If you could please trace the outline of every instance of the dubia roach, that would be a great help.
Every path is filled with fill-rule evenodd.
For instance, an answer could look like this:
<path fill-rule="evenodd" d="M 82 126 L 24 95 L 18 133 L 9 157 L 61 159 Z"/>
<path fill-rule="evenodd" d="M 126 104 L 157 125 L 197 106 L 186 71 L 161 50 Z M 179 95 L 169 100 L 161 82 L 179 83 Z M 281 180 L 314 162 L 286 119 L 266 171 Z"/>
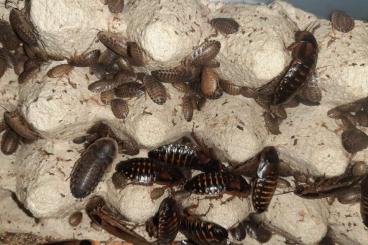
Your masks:
<path fill-rule="evenodd" d="M 101 51 L 97 49 L 87 52 L 85 52 L 79 55 L 75 54 L 74 56 L 67 60 L 68 64 L 72 66 L 81 67 L 87 67 L 92 66 L 98 63 L 99 57 L 101 53 Z"/>
<path fill-rule="evenodd" d="M 47 76 L 51 78 L 58 78 L 68 74 L 73 70 L 73 66 L 72 66 L 68 64 L 61 64 L 52 68 L 47 72 Z"/>
<path fill-rule="evenodd" d="M 70 225 L 74 227 L 78 226 L 81 222 L 83 217 L 83 213 L 79 211 L 78 211 L 76 212 L 75 212 L 69 216 L 68 221 Z"/>
<path fill-rule="evenodd" d="M 346 33 L 352 30 L 353 30 L 354 26 L 355 26 L 353 18 L 351 17 L 346 13 L 343 11 L 337 10 L 333 12 L 332 11 L 331 18 L 332 28 L 344 33 Z"/>
<path fill-rule="evenodd" d="M 20 138 L 14 131 L 10 129 L 6 129 L 3 135 L 2 134 L 1 145 L 1 152 L 5 155 L 10 155 L 16 152 L 20 142 Z"/>
<path fill-rule="evenodd" d="M 365 176 L 361 183 L 361 195 L 360 210 L 362 219 L 365 226 L 368 227 L 368 175 L 366 176 Z"/>
<path fill-rule="evenodd" d="M 143 83 L 146 91 L 154 103 L 161 105 L 165 103 L 167 98 L 167 94 L 166 89 L 164 85 L 158 81 L 153 77 L 149 75 L 145 75 L 143 79 Z"/>
<path fill-rule="evenodd" d="M 124 100 L 120 98 L 116 98 L 111 101 L 111 109 L 115 117 L 119 119 L 124 119 L 128 116 L 129 110 L 128 103 Z"/>
<path fill-rule="evenodd" d="M 2 35 L 0 35 L 0 43 L 2 43 L 3 47 L 4 47 L 9 50 L 14 50 L 18 48 L 20 44 L 20 41 L 14 32 L 12 28 L 9 23 L 9 22 L 2 20 L 0 20 L 0 33 L 1 31 Z"/>
<path fill-rule="evenodd" d="M 143 49 L 135 42 L 127 42 L 127 53 L 129 60 L 130 64 L 133 66 L 143 66 L 145 63 L 145 55 Z"/>
<path fill-rule="evenodd" d="M 104 174 L 106 170 L 112 163 L 116 155 L 117 150 L 117 146 L 116 141 L 110 138 L 106 137 L 97 140 L 88 147 L 81 157 L 76 163 L 71 174 L 70 187 L 72 195 L 76 198 L 83 198 L 87 196 L 94 190 Z"/>
<path fill-rule="evenodd" d="M 99 31 L 97 35 L 99 41 L 114 52 L 121 56 L 126 57 L 127 57 L 127 42 L 126 38 L 118 33 L 116 33 L 105 31 Z"/>
<path fill-rule="evenodd" d="M 259 163 L 257 171 L 257 176 L 253 180 L 252 203 L 254 208 L 256 212 L 260 213 L 266 211 L 270 203 L 277 186 L 277 182 L 280 162 L 279 163 L 278 153 L 274 147 L 265 147 L 262 151 L 259 157 Z"/>
<path fill-rule="evenodd" d="M 213 68 L 209 68 L 205 67 L 206 68 L 203 68 L 201 76 L 201 90 L 204 96 L 207 97 L 212 97 L 218 89 L 219 87 L 219 83 L 220 79 L 218 74 Z"/>
<path fill-rule="evenodd" d="M 211 26 L 216 30 L 221 33 L 225 35 L 230 34 L 236 33 L 239 29 L 239 25 L 234 19 L 230 18 L 215 18 L 210 21 Z"/>
<path fill-rule="evenodd" d="M 151 72 L 151 75 L 157 79 L 162 82 L 174 83 L 175 82 L 186 82 L 189 78 L 190 77 L 188 73 L 184 67 L 180 66 L 175 67 L 170 69 L 159 70 L 155 70 Z"/>
<path fill-rule="evenodd" d="M 144 87 L 141 83 L 135 82 L 129 82 L 121 85 L 114 90 L 116 96 L 122 98 L 130 99 L 134 97 L 136 97 L 138 98 L 144 95 L 145 92 Z"/>
<path fill-rule="evenodd" d="M 189 64 L 198 65 L 203 65 L 207 62 L 215 58 L 219 52 L 221 48 L 221 43 L 218 41 L 213 40 L 209 40 L 202 43 L 199 47 L 194 50 L 188 59 L 189 63 Z"/>
<path fill-rule="evenodd" d="M 341 138 L 342 144 L 345 150 L 348 152 L 353 154 L 362 150 L 368 147 L 368 135 L 366 134 L 361 130 L 355 127 L 351 127 L 343 131 Z"/>
<path fill-rule="evenodd" d="M 29 124 L 20 113 L 19 111 L 15 110 L 16 111 L 8 112 L 9 111 L 4 112 L 4 120 L 6 124 L 20 136 L 27 140 L 32 141 L 37 139 L 40 138 L 40 135 L 32 129 L 32 128 Z"/>
<path fill-rule="evenodd" d="M 11 25 L 14 31 L 22 41 L 31 46 L 38 46 L 38 36 L 32 24 L 21 10 L 14 8 L 10 11 L 9 20 Z"/>
<path fill-rule="evenodd" d="M 159 208 L 157 212 L 146 224 L 146 229 L 151 236 L 155 236 L 159 245 L 170 245 L 173 241 L 178 233 L 180 221 L 180 216 L 177 205 L 176 200 L 170 197 L 166 197 L 161 203 Z M 154 232 L 151 231 L 154 230 Z"/>
<path fill-rule="evenodd" d="M 182 111 L 184 118 L 187 122 L 190 122 L 192 120 L 193 116 L 194 109 L 193 104 L 193 96 L 189 95 L 184 95 L 182 99 Z"/>

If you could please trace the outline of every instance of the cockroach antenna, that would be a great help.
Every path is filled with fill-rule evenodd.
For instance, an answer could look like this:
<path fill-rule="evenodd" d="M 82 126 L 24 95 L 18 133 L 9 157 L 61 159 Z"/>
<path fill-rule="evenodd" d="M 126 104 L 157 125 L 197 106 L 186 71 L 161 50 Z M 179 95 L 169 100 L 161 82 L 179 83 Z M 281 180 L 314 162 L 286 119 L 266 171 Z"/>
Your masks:
<path fill-rule="evenodd" d="M 274 196 L 282 195 L 287 194 L 293 192 L 294 192 L 294 190 L 290 190 L 290 191 L 283 192 L 274 194 Z"/>

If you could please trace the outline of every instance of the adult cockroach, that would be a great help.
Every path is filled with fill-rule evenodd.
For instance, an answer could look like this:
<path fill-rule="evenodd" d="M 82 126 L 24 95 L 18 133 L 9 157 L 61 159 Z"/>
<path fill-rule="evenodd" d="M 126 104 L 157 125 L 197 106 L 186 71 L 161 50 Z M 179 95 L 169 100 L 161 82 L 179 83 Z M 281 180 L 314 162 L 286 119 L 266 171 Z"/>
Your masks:
<path fill-rule="evenodd" d="M 238 32 L 239 28 L 239 24 L 232 18 L 215 18 L 210 21 L 211 26 L 217 31 L 225 35 L 230 34 L 232 34 Z"/>
<path fill-rule="evenodd" d="M 154 103 L 161 105 L 165 103 L 167 98 L 167 96 L 166 89 L 164 85 L 158 81 L 153 77 L 149 75 L 145 75 L 143 79 L 143 83 L 146 91 Z"/>
<path fill-rule="evenodd" d="M 259 159 L 259 163 L 257 171 L 257 176 L 253 180 L 252 202 L 253 206 L 257 213 L 260 213 L 266 211 L 270 203 L 277 186 L 278 172 L 280 163 L 276 149 L 271 146 L 269 147 L 265 147 L 260 154 Z"/>

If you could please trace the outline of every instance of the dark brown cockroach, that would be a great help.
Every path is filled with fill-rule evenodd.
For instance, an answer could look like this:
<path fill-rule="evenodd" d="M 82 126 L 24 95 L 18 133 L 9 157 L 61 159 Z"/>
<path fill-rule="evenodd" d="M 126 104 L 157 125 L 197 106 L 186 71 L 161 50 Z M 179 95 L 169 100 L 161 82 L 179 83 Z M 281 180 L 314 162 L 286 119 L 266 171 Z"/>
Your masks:
<path fill-rule="evenodd" d="M 21 114 L 19 111 L 15 110 L 16 111 L 8 112 L 9 111 L 4 112 L 4 120 L 8 127 L 15 131 L 16 134 L 27 140 L 32 141 L 37 139 L 41 137 L 40 136 L 37 132 L 34 131 L 30 125 Z"/>
<path fill-rule="evenodd" d="M 351 102 L 346 104 L 340 105 L 331 109 L 327 112 L 327 115 L 332 118 L 341 118 L 343 114 L 350 113 L 358 113 L 362 108 L 363 106 L 368 104 L 368 97 L 364 97 L 364 98 Z"/>
<path fill-rule="evenodd" d="M 68 64 L 62 64 L 55 66 L 52 68 L 47 72 L 47 76 L 51 78 L 57 78 L 61 77 L 65 75 L 67 75 L 73 70 L 73 66 L 72 66 Z"/>
<path fill-rule="evenodd" d="M 19 76 L 24 70 L 24 65 L 27 59 L 28 59 L 27 56 L 26 56 L 22 54 L 16 54 L 14 59 L 14 63 L 13 65 L 15 74 L 17 74 Z"/>
<path fill-rule="evenodd" d="M 190 77 L 190 75 L 186 69 L 182 66 L 178 66 L 170 69 L 157 70 L 151 71 L 151 75 L 157 79 L 162 82 L 172 83 L 177 82 L 186 82 Z"/>
<path fill-rule="evenodd" d="M 191 91 L 189 90 L 191 90 L 189 85 L 184 82 L 178 81 L 174 82 L 173 81 L 172 85 L 174 88 L 180 92 L 187 93 Z"/>
<path fill-rule="evenodd" d="M 354 154 L 368 147 L 368 135 L 359 129 L 353 127 L 347 129 L 343 131 L 341 138 L 344 149 L 348 152 Z"/>
<path fill-rule="evenodd" d="M 245 86 L 243 86 L 240 91 L 240 94 L 245 97 L 250 98 L 255 98 L 256 94 L 256 90 L 252 88 Z"/>
<path fill-rule="evenodd" d="M 360 211 L 363 222 L 366 227 L 368 227 L 368 175 L 366 176 L 365 176 L 361 183 L 361 196 L 360 207 Z"/>
<path fill-rule="evenodd" d="M 101 53 L 102 52 L 98 49 L 93 50 L 88 52 L 85 52 L 79 55 L 76 54 L 71 57 L 72 58 L 67 59 L 68 64 L 72 66 L 81 67 L 89 67 L 98 63 L 99 57 Z"/>
<path fill-rule="evenodd" d="M 161 105 L 165 103 L 167 98 L 167 94 L 166 89 L 164 85 L 158 81 L 153 77 L 149 75 L 145 75 L 143 79 L 143 83 L 146 91 L 154 103 Z"/>
<path fill-rule="evenodd" d="M 101 92 L 100 97 L 101 102 L 105 104 L 106 105 L 110 104 L 111 102 L 114 98 L 114 91 L 112 90 L 107 90 L 109 91 L 105 91 Z"/>
<path fill-rule="evenodd" d="M 315 84 L 310 82 L 307 82 L 301 89 L 296 96 L 298 101 L 306 105 L 310 106 L 319 105 L 322 98 L 322 92 L 319 87 Z"/>
<path fill-rule="evenodd" d="M 247 197 L 250 193 L 250 186 L 247 182 L 242 176 L 229 173 L 212 171 L 212 172 L 202 173 L 195 176 L 191 179 L 185 183 L 184 188 L 185 190 L 195 194 L 209 195 L 220 196 L 224 193 L 236 196 L 243 197 Z"/>
<path fill-rule="evenodd" d="M 18 83 L 21 84 L 22 84 L 31 80 L 35 78 L 40 71 L 41 69 L 41 63 L 40 63 L 37 61 L 28 59 L 24 64 L 24 68 L 23 72 L 19 75 L 18 79 Z"/>
<path fill-rule="evenodd" d="M 20 41 L 14 32 L 12 28 L 9 23 L 9 22 L 2 20 L 0 20 L 0 33 L 3 35 L 0 35 L 0 43 L 2 43 L 3 47 L 9 50 L 16 50 L 20 45 Z"/>
<path fill-rule="evenodd" d="M 104 66 L 108 66 L 113 64 L 117 60 L 119 56 L 110 49 L 107 48 L 106 50 L 102 52 L 99 58 L 98 63 L 103 65 Z"/>
<path fill-rule="evenodd" d="M 112 77 L 106 77 L 92 83 L 88 86 L 88 90 L 89 90 L 95 93 L 99 93 L 107 91 L 112 90 L 115 88 L 116 88 L 122 84 L 123 83 L 121 83 Z"/>
<path fill-rule="evenodd" d="M 144 66 L 145 62 L 145 54 L 142 48 L 135 42 L 127 42 L 127 53 L 129 62 L 132 66 L 136 66 L 141 67 L 139 66 Z"/>
<path fill-rule="evenodd" d="M 259 157 L 259 163 L 257 171 L 257 176 L 253 180 L 252 203 L 254 208 L 257 213 L 260 213 L 266 211 L 270 203 L 277 186 L 278 175 L 278 171 L 280 163 L 276 149 L 273 147 L 265 147 L 262 151 Z"/>
<path fill-rule="evenodd" d="M 92 222 L 96 224 L 100 227 L 109 233 L 127 242 L 134 244 L 147 245 L 152 245 L 148 242 L 142 237 L 138 234 L 132 229 L 128 228 L 129 223 L 126 220 L 122 215 L 108 206 L 105 202 L 102 197 L 96 196 L 91 198 L 87 204 L 85 209 Z"/>
<path fill-rule="evenodd" d="M 230 81 L 228 80 L 220 79 L 219 84 L 221 88 L 224 92 L 229 94 L 232 95 L 239 95 L 241 93 L 242 89 L 242 87 L 234 84 Z"/>
<path fill-rule="evenodd" d="M 332 28 L 341 32 L 345 33 L 349 32 L 354 29 L 354 25 L 355 26 L 353 18 L 349 16 L 346 12 L 338 10 L 333 12 L 332 11 L 331 18 Z"/>
<path fill-rule="evenodd" d="M 3 135 L 2 134 L 1 145 L 1 152 L 5 155 L 10 155 L 16 152 L 20 142 L 20 138 L 14 131 L 10 129 L 6 129 Z"/>
<path fill-rule="evenodd" d="M 253 214 L 252 214 L 242 221 L 236 226 L 230 229 L 230 232 L 234 238 L 238 241 L 241 241 L 245 239 L 247 233 L 251 238 L 252 238 L 256 240 L 261 243 L 265 243 L 269 241 L 270 240 L 272 236 L 272 232 L 267 229 L 263 226 L 261 222 L 259 222 L 253 218 Z"/>
<path fill-rule="evenodd" d="M 118 142 L 119 149 L 119 153 L 122 154 L 133 156 L 139 154 L 140 149 L 138 144 L 136 140 L 129 135 L 127 134 L 126 134 L 122 136 L 122 137 Z"/>
<path fill-rule="evenodd" d="M 129 99 L 134 97 L 138 98 L 144 95 L 145 92 L 144 87 L 141 83 L 135 82 L 129 82 L 121 85 L 114 90 L 117 97 Z"/>
<path fill-rule="evenodd" d="M 337 200 L 342 204 L 350 204 L 360 202 L 361 198 L 361 189 L 360 185 L 357 185 L 353 187 L 348 189 L 342 193 L 338 194 L 337 196 Z"/>
<path fill-rule="evenodd" d="M 320 177 L 316 178 L 313 182 L 309 181 L 306 183 L 299 183 L 297 182 L 295 187 L 294 194 L 295 194 L 303 198 L 315 199 L 320 198 L 324 198 L 330 196 L 335 196 L 340 194 L 351 188 L 360 182 L 362 178 L 360 175 L 356 177 L 345 173 L 344 175 L 327 178 L 325 177 Z"/>
<path fill-rule="evenodd" d="M 9 19 L 11 26 L 12 27 L 14 31 L 22 41 L 31 46 L 38 46 L 38 36 L 32 24 L 26 16 L 21 10 L 14 8 L 10 11 Z"/>
<path fill-rule="evenodd" d="M 179 231 L 183 233 L 186 237 L 195 243 L 199 245 L 212 244 L 222 245 L 227 243 L 228 239 L 228 233 L 226 229 L 219 225 L 211 222 L 202 221 L 202 220 L 189 217 L 182 217 L 180 222 Z"/>
<path fill-rule="evenodd" d="M 74 227 L 78 226 L 81 222 L 83 217 L 83 213 L 79 211 L 78 211 L 76 212 L 75 212 L 69 216 L 68 221 L 70 225 Z"/>
<path fill-rule="evenodd" d="M 193 110 L 194 112 L 193 103 L 193 96 L 189 95 L 184 95 L 182 99 L 182 111 L 184 118 L 187 122 L 190 122 L 192 120 L 193 116 Z"/>
<path fill-rule="evenodd" d="M 359 126 L 368 127 L 368 111 L 362 110 L 357 112 L 354 118 L 356 122 Z"/>
<path fill-rule="evenodd" d="M 318 45 L 316 40 L 312 33 L 307 31 L 297 31 L 295 34 L 295 42 L 288 48 L 292 49 L 292 56 L 293 58 L 289 66 L 279 81 L 275 89 L 273 96 L 272 105 L 278 105 L 286 103 L 295 96 L 295 95 L 304 84 L 309 80 L 313 73 L 316 65 L 318 54 Z"/>
<path fill-rule="evenodd" d="M 279 118 L 273 114 L 267 111 L 263 113 L 264 120 L 266 129 L 272 134 L 275 135 L 281 134 L 281 130 L 280 132 L 279 127 L 281 121 L 280 118 Z"/>
<path fill-rule="evenodd" d="M 239 28 L 239 24 L 232 18 L 215 18 L 210 21 L 211 26 L 217 31 L 225 35 L 230 34 L 232 34 L 238 32 Z"/>
<path fill-rule="evenodd" d="M 126 57 L 127 57 L 127 42 L 126 38 L 118 33 L 116 33 L 105 31 L 99 31 L 97 35 L 99 41 L 114 52 L 121 56 Z"/>
<path fill-rule="evenodd" d="M 94 190 L 101 179 L 104 173 L 114 159 L 117 151 L 117 146 L 116 141 L 110 138 L 106 137 L 97 140 L 88 147 L 81 157 L 76 163 L 71 174 L 70 187 L 72 195 L 76 198 L 83 198 L 87 196 Z"/>
<path fill-rule="evenodd" d="M 356 162 L 355 162 L 351 168 L 351 172 L 353 176 L 364 176 L 368 174 L 368 165 L 363 161 L 358 161 Z"/>
<path fill-rule="evenodd" d="M 124 100 L 120 98 L 116 98 L 111 101 L 111 109 L 115 117 L 119 119 L 124 119 L 128 116 L 129 110 L 129 108 L 128 103 Z"/>
<path fill-rule="evenodd" d="M 176 200 L 170 197 L 166 197 L 161 203 L 159 208 L 157 212 L 150 220 L 146 225 L 146 231 L 156 230 L 153 232 L 148 233 L 154 233 L 155 236 L 159 245 L 170 245 L 173 241 L 178 233 L 180 221 L 180 216 L 177 205 Z M 155 227 L 149 227 L 153 225 Z"/>
<path fill-rule="evenodd" d="M 199 47 L 194 50 L 188 59 L 189 64 L 198 65 L 202 65 L 211 60 L 215 58 L 219 52 L 221 48 L 221 43 L 218 41 L 213 40 L 209 40 L 202 43 Z"/>
<path fill-rule="evenodd" d="M 121 13 L 123 11 L 124 5 L 124 0 L 107 0 L 107 4 L 110 12 L 113 13 Z"/>
<path fill-rule="evenodd" d="M 119 172 L 115 172 L 112 176 L 111 181 L 112 179 L 113 186 L 114 184 L 115 189 L 124 189 L 126 186 L 128 182 L 124 175 L 125 174 L 123 174 Z"/>
<path fill-rule="evenodd" d="M 181 171 L 177 167 L 165 165 L 165 164 L 156 160 L 148 158 L 135 158 L 119 162 L 116 167 L 116 172 L 122 173 L 128 179 L 132 181 L 136 184 L 146 185 L 150 185 L 156 183 L 162 185 L 176 185 L 181 183 L 184 181 L 184 177 Z"/>
<path fill-rule="evenodd" d="M 203 68 L 201 76 L 201 90 L 204 96 L 206 97 L 210 97 L 214 95 L 219 86 L 219 83 L 220 79 L 218 74 L 213 68 L 209 68 L 205 67 L 206 68 Z"/>

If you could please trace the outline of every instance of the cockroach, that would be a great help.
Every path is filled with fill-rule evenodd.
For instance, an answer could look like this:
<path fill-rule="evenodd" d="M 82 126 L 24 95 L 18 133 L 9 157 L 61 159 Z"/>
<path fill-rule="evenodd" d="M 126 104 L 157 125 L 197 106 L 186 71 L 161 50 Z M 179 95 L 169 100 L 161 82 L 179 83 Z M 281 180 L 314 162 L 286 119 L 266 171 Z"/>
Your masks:
<path fill-rule="evenodd" d="M 198 65 L 202 65 L 211 60 L 215 58 L 219 52 L 221 48 L 221 43 L 218 41 L 213 40 L 209 40 L 202 43 L 199 47 L 194 50 L 188 59 L 189 59 L 189 64 Z"/>
<path fill-rule="evenodd" d="M 240 94 L 245 97 L 250 98 L 255 98 L 256 94 L 256 93 L 255 89 L 245 86 L 243 86 L 240 91 Z"/>
<path fill-rule="evenodd" d="M 40 71 L 41 69 L 41 65 L 38 61 L 34 61 L 29 59 L 29 60 L 26 61 L 24 65 L 24 68 L 23 72 L 19 75 L 18 79 L 18 83 L 21 84 L 22 84 L 31 80 L 35 78 Z"/>
<path fill-rule="evenodd" d="M 230 81 L 228 80 L 220 79 L 219 84 L 221 88 L 224 92 L 229 94 L 232 95 L 239 95 L 241 93 L 242 87 L 234 84 Z"/>
<path fill-rule="evenodd" d="M 129 99 L 134 97 L 138 98 L 144 95 L 145 92 L 144 87 L 143 85 L 137 82 L 129 82 L 121 85 L 114 90 L 117 97 Z"/>
<path fill-rule="evenodd" d="M 78 226 L 81 222 L 83 217 L 83 213 L 79 211 L 78 211 L 76 212 L 75 212 L 69 216 L 68 221 L 71 226 L 74 227 Z"/>
<path fill-rule="evenodd" d="M 47 76 L 51 78 L 57 78 L 61 77 L 65 75 L 67 75 L 73 70 L 73 66 L 72 66 L 68 64 L 62 64 L 55 66 L 52 68 L 47 72 Z"/>
<path fill-rule="evenodd" d="M 262 223 L 254 219 L 254 212 L 247 217 L 247 218 L 242 221 L 236 226 L 230 229 L 230 231 L 232 235 L 237 241 L 243 241 L 247 233 L 251 238 L 252 238 L 256 240 L 261 243 L 265 243 L 269 241 L 272 237 L 272 232 L 267 229 L 262 224 Z"/>
<path fill-rule="evenodd" d="M 4 112 L 4 120 L 7 125 L 13 130 L 14 130 L 16 134 L 27 140 L 32 141 L 37 139 L 41 137 L 40 136 L 37 132 L 34 131 L 30 125 L 21 114 L 18 110 L 14 110 L 16 111 L 8 112 L 9 111 Z"/>
<path fill-rule="evenodd" d="M 274 91 L 272 105 L 278 105 L 283 104 L 289 101 L 310 78 L 315 68 L 317 60 L 318 54 L 318 45 L 316 40 L 312 33 L 308 31 L 297 31 L 295 34 L 295 42 L 288 48 L 292 50 L 292 56 L 293 58 L 288 68 L 286 69 L 284 74 L 278 83 Z"/>
<path fill-rule="evenodd" d="M 89 90 L 95 93 L 99 93 L 107 91 L 112 90 L 115 88 L 119 87 L 122 83 L 119 82 L 112 77 L 105 77 L 92 83 L 88 86 L 88 90 Z"/>
<path fill-rule="evenodd" d="M 259 159 L 259 163 L 257 171 L 257 176 L 253 180 L 252 203 L 254 208 L 257 213 L 260 213 L 266 211 L 271 201 L 277 186 L 278 175 L 278 171 L 280 163 L 277 151 L 274 147 L 270 146 L 271 147 L 265 147 L 260 154 Z"/>
<path fill-rule="evenodd" d="M 360 185 L 357 185 L 353 187 L 349 189 L 348 189 L 342 193 L 338 194 L 337 196 L 337 200 L 342 204 L 350 204 L 360 202 L 361 198 L 361 189 Z"/>
<path fill-rule="evenodd" d="M 88 147 L 81 157 L 76 163 L 71 174 L 70 187 L 72 195 L 76 198 L 83 198 L 87 196 L 94 190 L 101 179 L 106 169 L 110 166 L 116 155 L 117 150 L 117 146 L 116 141 L 108 137 L 104 137 L 97 140 Z"/>
<path fill-rule="evenodd" d="M 364 176 L 368 174 L 368 165 L 363 161 L 358 161 L 354 163 L 351 169 L 351 172 L 353 176 Z"/>
<path fill-rule="evenodd" d="M 107 4 L 110 12 L 113 13 L 121 13 L 123 11 L 124 5 L 124 0 L 107 0 Z"/>
<path fill-rule="evenodd" d="M 109 233 L 125 241 L 133 244 L 146 245 L 152 245 L 148 241 L 138 234 L 132 229 L 128 228 L 129 223 L 126 220 L 122 215 L 108 206 L 105 202 L 102 197 L 96 196 L 91 198 L 87 204 L 85 209 L 92 222 L 96 224 L 103 229 Z"/>
<path fill-rule="evenodd" d="M 0 37 L 0 43 L 2 43 L 3 47 L 9 50 L 16 50 L 20 45 L 20 41 L 14 32 L 12 28 L 9 23 L 9 22 L 2 20 L 0 20 L 0 33 L 2 33 L 2 35 Z"/>
<path fill-rule="evenodd" d="M 220 245 L 222 244 L 226 244 L 228 240 L 228 233 L 226 229 L 219 225 L 211 222 L 208 222 L 198 219 L 183 217 L 182 216 L 180 224 L 179 229 L 185 236 L 196 244 L 201 245 L 212 244 L 216 244 Z"/>
<path fill-rule="evenodd" d="M 117 172 L 115 172 L 112 176 L 112 178 L 111 179 L 113 184 L 116 189 L 123 189 L 125 188 L 127 184 L 127 180 L 123 173 Z"/>
<path fill-rule="evenodd" d="M 357 112 L 354 118 L 356 122 L 359 126 L 368 127 L 368 111 L 362 110 Z"/>
<path fill-rule="evenodd" d="M 186 93 L 190 92 L 191 89 L 190 89 L 189 85 L 184 82 L 178 81 L 174 82 L 173 81 L 172 85 L 174 88 L 180 92 Z"/>
<path fill-rule="evenodd" d="M 317 177 L 313 182 L 309 181 L 306 183 L 299 183 L 297 182 L 295 187 L 294 194 L 295 194 L 303 198 L 315 199 L 328 197 L 329 196 L 335 196 L 345 192 L 345 191 L 354 186 L 360 182 L 362 178 L 360 175 L 356 177 L 345 173 L 345 174 L 338 176 L 328 178 L 324 177 Z"/>
<path fill-rule="evenodd" d="M 119 56 L 110 49 L 108 47 L 106 50 L 102 52 L 99 58 L 98 63 L 103 65 L 104 66 L 108 66 L 113 64 L 117 60 Z"/>
<path fill-rule="evenodd" d="M 17 74 L 19 76 L 24 70 L 24 65 L 26 61 L 28 58 L 24 55 L 23 54 L 19 55 L 16 54 L 15 56 L 14 63 L 13 65 L 15 74 Z"/>
<path fill-rule="evenodd" d="M 301 88 L 300 92 L 298 92 L 297 96 L 297 100 L 302 103 L 309 106 L 319 105 L 322 98 L 322 93 L 320 89 L 317 85 L 318 84 L 312 84 L 311 82 L 307 82 L 305 86 Z"/>
<path fill-rule="evenodd" d="M 177 82 L 186 82 L 190 77 L 190 76 L 184 67 L 180 66 L 175 67 L 170 69 L 157 70 L 151 71 L 151 75 L 157 79 L 162 82 L 172 83 Z"/>
<path fill-rule="evenodd" d="M 272 134 L 274 135 L 278 135 L 282 133 L 281 132 L 279 129 L 280 122 L 280 118 L 279 118 L 275 116 L 271 113 L 267 111 L 263 113 L 264 120 L 266 129 Z"/>
<path fill-rule="evenodd" d="M 182 111 L 184 118 L 187 122 L 190 122 L 192 120 L 193 116 L 193 109 L 194 111 L 193 104 L 193 97 L 190 95 L 184 95 L 182 99 Z"/>
<path fill-rule="evenodd" d="M 356 113 L 360 111 L 364 105 L 368 104 L 368 97 L 364 97 L 364 98 L 346 104 L 340 105 L 334 108 L 330 109 L 327 113 L 328 116 L 332 118 L 341 118 L 342 115 L 348 113 Z"/>
<path fill-rule="evenodd" d="M 105 104 L 106 105 L 110 104 L 111 102 L 114 98 L 114 90 L 107 90 L 109 91 L 105 91 L 101 92 L 100 97 L 101 102 Z"/>
<path fill-rule="evenodd" d="M 343 131 L 341 138 L 344 149 L 348 152 L 354 154 L 368 147 L 368 135 L 359 129 L 353 127 L 347 129 Z"/>
<path fill-rule="evenodd" d="M 1 133 L 7 129 L 8 128 L 7 124 L 3 121 L 0 121 L 0 133 Z"/>
<path fill-rule="evenodd" d="M 3 135 L 2 134 L 1 147 L 1 152 L 5 155 L 10 155 L 16 152 L 20 142 L 20 138 L 14 131 L 10 129 L 6 129 Z"/>
<path fill-rule="evenodd" d="M 209 68 L 205 67 L 204 69 L 203 67 L 201 78 L 201 90 L 204 96 L 206 97 L 210 97 L 214 95 L 219 86 L 219 83 L 220 79 L 218 74 L 213 68 Z"/>
<path fill-rule="evenodd" d="M 338 10 L 333 12 L 332 11 L 331 18 L 332 28 L 341 32 L 346 33 L 347 33 L 354 29 L 354 25 L 355 26 L 353 18 L 349 16 L 346 12 Z"/>
<path fill-rule="evenodd" d="M 114 52 L 121 56 L 125 57 L 129 56 L 127 54 L 127 39 L 123 36 L 118 33 L 116 33 L 105 31 L 99 31 L 97 35 L 99 41 Z"/>
<path fill-rule="evenodd" d="M 195 176 L 184 184 L 184 188 L 185 190 L 195 194 L 209 195 L 220 196 L 224 193 L 236 196 L 243 197 L 247 197 L 250 193 L 250 186 L 247 182 L 242 176 L 229 173 L 212 171 L 206 173 L 202 173 Z"/>
<path fill-rule="evenodd" d="M 32 24 L 24 14 L 21 10 L 14 8 L 10 11 L 9 19 L 11 26 L 12 27 L 14 31 L 22 41 L 31 46 L 38 46 L 38 36 Z"/>
<path fill-rule="evenodd" d="M 246 236 L 246 231 L 244 226 L 242 222 L 239 223 L 239 224 L 229 229 L 229 231 L 231 235 L 235 240 L 240 241 L 244 240 Z"/>
<path fill-rule="evenodd" d="M 119 151 L 120 154 L 124 154 L 132 156 L 135 155 L 139 154 L 140 149 L 138 144 L 136 140 L 130 136 L 126 134 L 122 136 L 123 138 L 118 141 Z"/>
<path fill-rule="evenodd" d="M 167 98 L 167 94 L 166 89 L 164 85 L 158 81 L 153 77 L 149 75 L 145 75 L 143 79 L 143 83 L 146 91 L 154 103 L 161 105 L 165 103 Z"/>
<path fill-rule="evenodd" d="M 144 66 L 145 62 L 145 54 L 142 48 L 135 42 L 127 42 L 127 53 L 129 60 L 129 61 L 132 66 L 136 66 L 141 67 L 139 66 Z"/>
<path fill-rule="evenodd" d="M 111 101 L 111 109 L 115 117 L 119 119 L 124 119 L 128 116 L 129 110 L 129 108 L 128 103 L 124 100 L 120 98 L 116 98 Z"/>
<path fill-rule="evenodd" d="M 162 185 L 176 185 L 182 183 L 184 179 L 182 172 L 178 168 L 174 166 L 170 166 L 156 160 L 148 158 L 134 158 L 128 160 L 119 162 L 116 167 L 116 172 L 122 173 L 128 179 L 132 181 L 136 184 L 146 185 L 150 185 L 156 183 Z"/>
<path fill-rule="evenodd" d="M 178 233 L 180 221 L 180 216 L 177 205 L 176 200 L 170 197 L 166 197 L 161 203 L 159 208 L 157 212 L 151 220 L 152 221 L 151 225 L 153 225 L 155 231 L 155 236 L 159 245 L 170 245 L 173 241 Z M 147 227 L 146 225 L 146 230 L 151 230 L 149 221 Z M 148 232 L 151 233 L 153 232 Z"/>
<path fill-rule="evenodd" d="M 360 207 L 360 211 L 363 222 L 366 227 L 368 227 L 368 175 L 366 176 L 365 176 L 361 183 L 361 196 Z"/>
<path fill-rule="evenodd" d="M 93 50 L 88 52 L 85 52 L 79 55 L 76 54 L 71 57 L 72 58 L 67 59 L 68 64 L 72 66 L 81 67 L 89 67 L 98 63 L 99 57 L 101 53 L 102 52 L 98 49 Z"/>
<path fill-rule="evenodd" d="M 215 18 L 210 21 L 211 26 L 217 31 L 225 35 L 230 34 L 232 34 L 238 32 L 239 28 L 239 24 L 232 18 Z"/>

